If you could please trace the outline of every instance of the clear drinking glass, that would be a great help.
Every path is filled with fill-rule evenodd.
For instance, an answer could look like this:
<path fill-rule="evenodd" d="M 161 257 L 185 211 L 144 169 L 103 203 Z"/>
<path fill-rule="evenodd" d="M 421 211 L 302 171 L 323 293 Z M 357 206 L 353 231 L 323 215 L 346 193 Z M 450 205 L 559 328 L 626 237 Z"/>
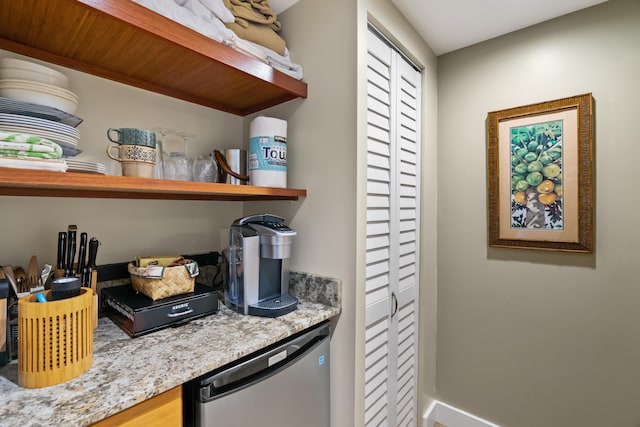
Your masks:
<path fill-rule="evenodd" d="M 193 168 L 193 180 L 201 182 L 216 182 L 217 174 L 217 167 L 215 161 L 211 155 L 201 155 L 194 161 Z"/>
<path fill-rule="evenodd" d="M 193 161 L 189 156 L 187 150 L 187 145 L 188 139 L 194 137 L 194 134 L 187 132 L 176 132 L 174 133 L 183 138 L 183 150 L 178 152 L 171 152 L 165 161 L 164 171 L 165 179 L 191 181 L 193 178 Z"/>
<path fill-rule="evenodd" d="M 175 132 L 174 130 L 167 128 L 160 127 L 156 127 L 151 129 L 156 133 L 156 164 L 154 172 L 154 177 L 157 179 L 164 179 L 164 159 L 167 155 L 164 151 L 164 147 L 166 140 L 167 136 Z"/>

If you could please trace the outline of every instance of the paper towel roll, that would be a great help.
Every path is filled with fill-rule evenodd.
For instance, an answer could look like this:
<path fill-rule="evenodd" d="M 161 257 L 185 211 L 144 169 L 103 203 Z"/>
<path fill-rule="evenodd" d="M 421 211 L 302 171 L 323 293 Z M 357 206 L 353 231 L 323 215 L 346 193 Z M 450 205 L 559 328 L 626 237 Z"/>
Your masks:
<path fill-rule="evenodd" d="M 270 117 L 259 116 L 252 120 L 250 124 L 250 137 L 249 170 L 250 184 L 256 186 L 260 186 L 286 188 L 287 184 L 287 121 Z"/>

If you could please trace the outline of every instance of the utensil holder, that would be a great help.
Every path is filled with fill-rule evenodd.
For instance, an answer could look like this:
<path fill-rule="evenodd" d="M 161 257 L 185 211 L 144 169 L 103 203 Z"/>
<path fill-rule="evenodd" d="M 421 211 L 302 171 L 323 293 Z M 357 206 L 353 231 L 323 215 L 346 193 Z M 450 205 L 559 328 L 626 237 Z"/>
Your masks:
<path fill-rule="evenodd" d="M 78 376 L 86 371 L 93 365 L 93 328 L 94 297 L 92 289 L 83 287 L 79 296 L 56 301 L 38 302 L 34 293 L 18 300 L 18 382 L 21 387 L 32 388 L 46 387 L 64 382 Z M 51 290 L 44 292 L 49 300 Z"/>
<path fill-rule="evenodd" d="M 96 328 L 98 320 L 98 311 L 99 307 L 98 304 L 97 281 L 97 270 L 93 270 L 91 273 L 90 282 L 88 288 L 92 289 L 94 302 L 93 309 L 93 327 Z M 59 278 L 64 277 L 64 270 L 60 269 L 54 269 L 54 278 Z M 81 278 L 81 274 L 76 274 L 75 277 Z M 73 265 L 77 267 L 77 262 Z"/>

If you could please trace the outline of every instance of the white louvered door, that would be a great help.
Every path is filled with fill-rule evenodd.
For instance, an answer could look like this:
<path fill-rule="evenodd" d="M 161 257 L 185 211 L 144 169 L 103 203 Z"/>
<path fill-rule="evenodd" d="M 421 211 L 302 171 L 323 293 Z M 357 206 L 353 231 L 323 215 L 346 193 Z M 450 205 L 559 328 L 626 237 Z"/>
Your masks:
<path fill-rule="evenodd" d="M 371 28 L 368 35 L 367 168 L 367 199 L 365 349 L 365 420 L 366 426 L 417 426 L 417 309 L 419 234 L 418 209 L 419 205 L 420 73 L 393 48 L 380 38 Z"/>

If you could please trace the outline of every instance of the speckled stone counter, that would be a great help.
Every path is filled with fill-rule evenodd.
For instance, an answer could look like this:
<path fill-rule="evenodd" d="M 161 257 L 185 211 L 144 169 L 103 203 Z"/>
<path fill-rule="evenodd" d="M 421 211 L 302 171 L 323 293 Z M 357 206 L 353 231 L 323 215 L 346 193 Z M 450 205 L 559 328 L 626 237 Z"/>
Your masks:
<path fill-rule="evenodd" d="M 219 313 L 195 320 L 175 328 L 169 328 L 140 337 L 131 339 L 107 317 L 100 317 L 94 337 L 94 355 L 92 367 L 85 373 L 67 382 L 49 387 L 34 389 L 21 388 L 18 384 L 18 373 L 16 361 L 0 369 L 0 426 L 85 426 L 114 414 L 269 345 L 332 317 L 340 314 L 340 281 L 302 273 L 292 273 L 291 293 L 301 299 L 296 311 L 277 318 L 268 318 L 240 315 L 229 310 L 221 303 Z"/>

